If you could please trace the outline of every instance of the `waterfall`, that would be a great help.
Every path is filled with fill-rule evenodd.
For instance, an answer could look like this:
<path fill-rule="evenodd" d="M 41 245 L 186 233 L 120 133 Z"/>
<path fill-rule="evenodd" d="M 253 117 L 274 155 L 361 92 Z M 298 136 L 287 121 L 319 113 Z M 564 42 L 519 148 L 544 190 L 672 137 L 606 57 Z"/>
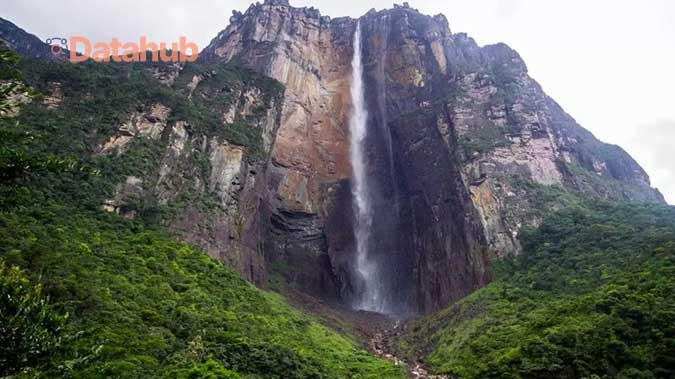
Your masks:
<path fill-rule="evenodd" d="M 378 264 L 369 257 L 370 233 L 373 220 L 373 213 L 369 190 L 368 175 L 366 171 L 366 161 L 364 150 L 367 133 L 367 124 L 368 114 L 365 108 L 361 44 L 361 31 L 360 24 L 358 21 L 353 41 L 354 51 L 352 62 L 351 96 L 352 108 L 349 126 L 350 132 L 350 161 L 353 169 L 352 190 L 355 218 L 354 228 L 356 249 L 355 260 L 355 268 L 361 283 L 354 306 L 357 309 L 386 313 L 386 306 L 383 294 L 383 282 L 379 270 Z"/>

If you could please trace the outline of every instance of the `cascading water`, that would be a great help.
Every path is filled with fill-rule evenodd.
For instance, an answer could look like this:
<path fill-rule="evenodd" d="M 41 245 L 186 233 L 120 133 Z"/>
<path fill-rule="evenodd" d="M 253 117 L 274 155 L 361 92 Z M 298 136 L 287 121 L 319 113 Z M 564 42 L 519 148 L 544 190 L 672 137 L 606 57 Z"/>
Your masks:
<path fill-rule="evenodd" d="M 351 96 L 352 104 L 352 109 L 349 126 L 350 130 L 350 159 L 353 171 L 352 190 L 352 195 L 355 211 L 355 223 L 354 227 L 356 250 L 355 268 L 362 284 L 354 304 L 356 309 L 387 313 L 387 309 L 383 292 L 383 282 L 379 270 L 378 264 L 369 257 L 370 232 L 373 220 L 373 212 L 370 198 L 364 151 L 364 147 L 367 134 L 367 124 L 368 114 L 365 108 L 361 46 L 361 31 L 360 24 L 358 21 L 353 41 L 354 51 L 352 62 Z"/>

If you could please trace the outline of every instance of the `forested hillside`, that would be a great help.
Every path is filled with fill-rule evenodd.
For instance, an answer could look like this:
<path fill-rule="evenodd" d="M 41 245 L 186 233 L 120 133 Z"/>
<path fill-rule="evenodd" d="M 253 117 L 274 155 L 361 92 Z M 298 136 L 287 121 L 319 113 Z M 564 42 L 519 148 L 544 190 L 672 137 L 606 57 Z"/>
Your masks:
<path fill-rule="evenodd" d="M 594 203 L 579 200 L 556 212 L 547 215 L 539 228 L 527 230 L 521 237 L 524 253 L 498 265 L 494 282 L 441 312 L 414 322 L 408 327 L 408 334 L 399 340 L 399 348 L 411 355 L 422 355 L 433 371 L 468 378 L 672 378 L 675 371 L 675 229 L 675 208 L 657 205 Z"/>
<path fill-rule="evenodd" d="M 0 119 L 0 163 L 2 200 L 0 210 L 0 377 L 50 378 L 57 377 L 92 378 L 400 378 L 403 373 L 391 364 L 373 357 L 348 336 L 342 336 L 289 306 L 281 296 L 260 290 L 199 250 L 177 241 L 161 224 L 168 209 L 139 199 L 135 220 L 102 210 L 103 199 L 110 196 L 121 177 L 142 172 L 157 157 L 160 141 L 142 140 L 123 154 L 111 155 L 94 154 L 96 144 L 119 125 L 135 107 L 162 99 L 185 111 L 195 127 L 208 127 L 208 113 L 198 112 L 197 105 L 154 80 L 142 67 L 89 63 L 78 65 L 19 60 L 5 49 L 1 64 L 2 81 L 16 83 L 2 100 L 6 109 L 12 108 L 18 115 Z M 66 106 L 50 107 L 40 87 L 58 80 Z M 238 143 L 247 143 L 232 134 L 224 135 Z M 239 72 L 233 69 L 228 73 L 236 78 Z"/>

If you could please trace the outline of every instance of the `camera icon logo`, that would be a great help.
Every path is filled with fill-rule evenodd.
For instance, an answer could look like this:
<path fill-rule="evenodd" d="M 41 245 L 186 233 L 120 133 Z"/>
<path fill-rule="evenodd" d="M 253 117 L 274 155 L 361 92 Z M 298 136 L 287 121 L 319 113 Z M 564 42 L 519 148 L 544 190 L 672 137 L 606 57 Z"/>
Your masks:
<path fill-rule="evenodd" d="M 63 51 L 67 46 L 67 40 L 66 38 L 56 37 L 46 38 L 46 42 L 51 48 L 51 53 L 56 56 L 60 55 L 64 52 Z"/>

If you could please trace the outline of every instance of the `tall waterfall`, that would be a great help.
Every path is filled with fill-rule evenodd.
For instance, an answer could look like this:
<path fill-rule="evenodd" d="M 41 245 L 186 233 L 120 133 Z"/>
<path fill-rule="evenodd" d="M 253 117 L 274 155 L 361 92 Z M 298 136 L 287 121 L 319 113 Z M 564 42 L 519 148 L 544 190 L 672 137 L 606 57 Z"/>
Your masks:
<path fill-rule="evenodd" d="M 383 282 L 378 268 L 378 264 L 369 257 L 369 250 L 373 213 L 369 190 L 368 175 L 366 171 L 366 161 L 364 150 L 367 133 L 367 124 L 368 114 L 365 108 L 361 44 L 361 29 L 358 21 L 353 41 L 354 51 L 352 62 L 351 96 L 352 104 L 352 109 L 349 126 L 350 130 L 350 159 L 353 171 L 352 192 L 355 214 L 355 223 L 354 227 L 356 250 L 356 257 L 355 268 L 362 284 L 353 307 L 358 309 L 386 313 L 387 309 L 383 295 Z"/>

